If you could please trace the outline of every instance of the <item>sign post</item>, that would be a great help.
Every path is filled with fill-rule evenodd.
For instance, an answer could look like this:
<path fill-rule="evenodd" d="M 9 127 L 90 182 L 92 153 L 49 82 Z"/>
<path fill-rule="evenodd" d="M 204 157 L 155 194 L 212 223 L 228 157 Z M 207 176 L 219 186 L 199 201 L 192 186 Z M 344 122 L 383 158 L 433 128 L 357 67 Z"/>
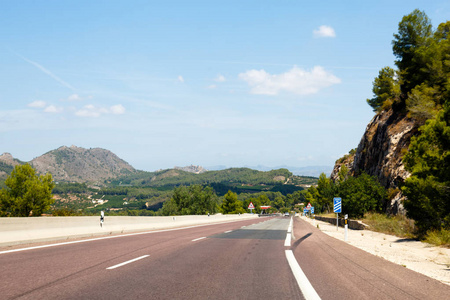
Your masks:
<path fill-rule="evenodd" d="M 341 198 L 337 197 L 334 198 L 334 203 L 333 208 L 334 206 L 334 211 L 337 215 L 337 230 L 338 232 L 338 227 L 339 221 L 338 217 L 339 213 L 343 212 L 342 211 Z"/>
<path fill-rule="evenodd" d="M 254 206 L 252 202 L 251 201 L 248 207 L 248 209 L 250 209 L 251 210 L 251 214 L 253 214 L 253 212 Z"/>
<path fill-rule="evenodd" d="M 348 241 L 348 214 L 345 214 L 345 229 L 344 240 L 347 241 Z"/>

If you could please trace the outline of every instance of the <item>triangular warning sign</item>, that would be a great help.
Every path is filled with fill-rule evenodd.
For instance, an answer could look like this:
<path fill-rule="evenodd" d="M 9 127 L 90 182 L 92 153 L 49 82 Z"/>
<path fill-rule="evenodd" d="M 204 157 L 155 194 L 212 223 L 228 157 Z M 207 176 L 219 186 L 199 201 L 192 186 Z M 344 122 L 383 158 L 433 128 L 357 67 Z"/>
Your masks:
<path fill-rule="evenodd" d="M 248 207 L 248 209 L 254 209 L 254 206 L 252 202 L 251 201 Z"/>

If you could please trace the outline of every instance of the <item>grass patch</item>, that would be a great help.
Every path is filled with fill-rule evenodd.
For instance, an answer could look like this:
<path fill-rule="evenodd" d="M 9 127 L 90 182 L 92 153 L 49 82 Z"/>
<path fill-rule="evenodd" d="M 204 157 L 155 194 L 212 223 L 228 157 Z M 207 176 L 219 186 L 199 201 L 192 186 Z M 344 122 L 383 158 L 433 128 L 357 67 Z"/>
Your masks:
<path fill-rule="evenodd" d="M 436 230 L 427 232 L 424 241 L 430 244 L 432 244 L 438 246 L 443 246 L 449 248 L 450 248 L 450 230 L 442 229 L 438 231 Z"/>
<path fill-rule="evenodd" d="M 396 216 L 387 216 L 383 214 L 373 213 L 369 213 L 365 215 L 362 221 L 366 224 L 370 226 L 370 230 L 383 233 L 397 236 L 403 238 L 416 238 L 415 234 L 414 221 L 403 216 L 398 215 Z"/>

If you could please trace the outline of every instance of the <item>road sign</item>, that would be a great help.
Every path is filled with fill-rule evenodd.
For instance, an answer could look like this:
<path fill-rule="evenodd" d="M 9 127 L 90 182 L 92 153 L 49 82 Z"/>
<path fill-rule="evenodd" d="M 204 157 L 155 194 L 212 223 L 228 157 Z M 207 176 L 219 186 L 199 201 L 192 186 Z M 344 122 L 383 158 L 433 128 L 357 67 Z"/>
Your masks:
<path fill-rule="evenodd" d="M 248 207 L 248 209 L 254 209 L 255 208 L 252 202 L 251 201 Z"/>
<path fill-rule="evenodd" d="M 311 214 L 314 214 L 314 207 L 311 207 Z"/>
<path fill-rule="evenodd" d="M 311 207 L 311 203 L 308 203 L 308 205 L 306 207 L 307 210 L 310 210 L 312 206 Z"/>
<path fill-rule="evenodd" d="M 334 213 L 341 213 L 342 211 L 341 198 L 334 198 Z"/>
<path fill-rule="evenodd" d="M 306 215 L 308 211 L 306 208 L 305 209 L 304 207 L 303 214 Z"/>

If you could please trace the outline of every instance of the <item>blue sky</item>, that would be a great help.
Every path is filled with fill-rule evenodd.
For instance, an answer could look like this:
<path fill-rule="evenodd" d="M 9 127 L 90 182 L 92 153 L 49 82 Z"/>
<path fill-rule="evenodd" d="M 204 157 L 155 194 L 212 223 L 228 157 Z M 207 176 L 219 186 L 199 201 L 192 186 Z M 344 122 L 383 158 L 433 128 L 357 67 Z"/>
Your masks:
<path fill-rule="evenodd" d="M 232 167 L 263 165 L 273 167 L 284 165 L 298 167 L 323 165 L 332 166 L 335 160 L 357 146 L 368 123 L 374 114 L 365 100 L 372 97 L 372 83 L 381 68 L 394 65 L 391 43 L 402 17 L 417 8 L 426 12 L 435 27 L 450 17 L 450 3 L 445 1 L 157 1 L 1 1 L 0 8 L 0 152 L 8 152 L 25 162 L 63 145 L 90 148 L 101 147 L 112 151 L 138 169 L 150 171 L 193 164 L 207 167 L 221 165 Z"/>

